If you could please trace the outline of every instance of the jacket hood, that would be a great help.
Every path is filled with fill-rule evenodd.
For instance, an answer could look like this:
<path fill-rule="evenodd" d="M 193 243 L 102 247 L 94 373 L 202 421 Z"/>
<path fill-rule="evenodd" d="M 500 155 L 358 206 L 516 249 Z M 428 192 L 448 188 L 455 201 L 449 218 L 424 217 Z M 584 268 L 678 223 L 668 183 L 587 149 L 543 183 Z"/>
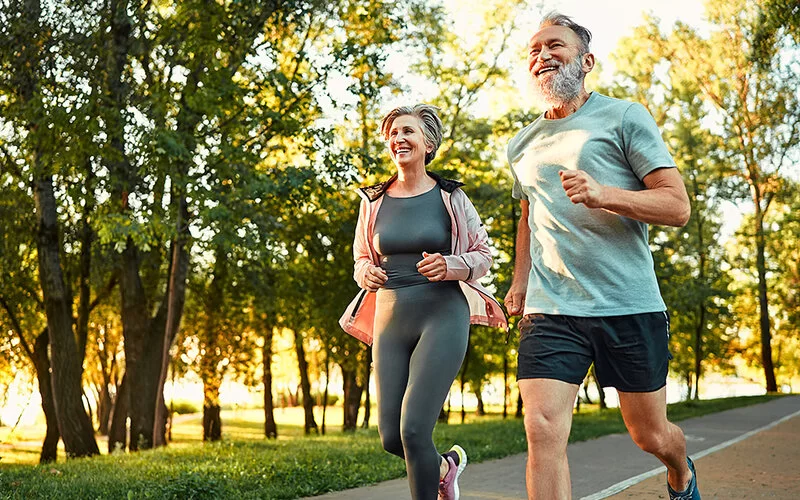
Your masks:
<path fill-rule="evenodd" d="M 359 188 L 366 196 L 370 202 L 372 202 L 381 197 L 389 186 L 397 179 L 397 174 L 395 174 L 387 180 L 373 185 Z M 464 185 L 462 182 L 444 178 L 432 171 L 427 171 L 427 174 L 436 181 L 440 188 L 446 192 L 451 193 L 456 189 Z"/>

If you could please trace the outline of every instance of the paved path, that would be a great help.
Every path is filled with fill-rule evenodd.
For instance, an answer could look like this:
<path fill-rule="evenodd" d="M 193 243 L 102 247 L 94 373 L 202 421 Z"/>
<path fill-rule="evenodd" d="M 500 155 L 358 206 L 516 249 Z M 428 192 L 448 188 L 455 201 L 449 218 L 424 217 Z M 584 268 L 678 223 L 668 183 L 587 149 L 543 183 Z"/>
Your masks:
<path fill-rule="evenodd" d="M 747 498 L 800 499 L 800 395 L 785 397 L 765 403 L 685 420 L 678 423 L 686 435 L 688 451 L 697 465 L 699 482 L 704 498 Z M 644 498 L 665 498 L 664 468 L 657 459 L 640 451 L 626 434 L 615 434 L 589 441 L 569 445 L 568 452 L 572 476 L 573 498 L 585 500 Z M 517 500 L 526 498 L 524 482 L 525 453 L 470 465 L 459 482 L 462 500 Z M 345 500 L 409 499 L 407 480 L 403 478 L 374 485 L 313 497 L 317 500 Z"/>

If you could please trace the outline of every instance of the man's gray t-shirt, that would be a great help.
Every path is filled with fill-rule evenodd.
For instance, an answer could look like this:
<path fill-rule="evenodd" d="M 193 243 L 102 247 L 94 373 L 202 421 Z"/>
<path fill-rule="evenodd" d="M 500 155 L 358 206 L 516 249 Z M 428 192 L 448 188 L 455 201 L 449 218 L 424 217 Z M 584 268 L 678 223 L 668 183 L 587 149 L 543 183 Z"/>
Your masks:
<path fill-rule="evenodd" d="M 514 179 L 513 197 L 529 201 L 530 250 L 532 262 L 524 312 L 589 317 L 622 315 L 664 311 L 666 307 L 660 294 L 648 241 L 647 224 L 600 209 L 591 209 L 582 204 L 573 204 L 566 195 L 559 176 L 559 170 L 584 170 L 601 184 L 629 190 L 642 190 L 646 188 L 642 180 L 647 174 L 659 168 L 676 166 L 652 117 L 642 105 L 612 98 L 593 92 L 585 103 L 574 113 L 563 119 L 549 120 L 541 116 L 514 137 L 508 145 L 508 159 Z"/>

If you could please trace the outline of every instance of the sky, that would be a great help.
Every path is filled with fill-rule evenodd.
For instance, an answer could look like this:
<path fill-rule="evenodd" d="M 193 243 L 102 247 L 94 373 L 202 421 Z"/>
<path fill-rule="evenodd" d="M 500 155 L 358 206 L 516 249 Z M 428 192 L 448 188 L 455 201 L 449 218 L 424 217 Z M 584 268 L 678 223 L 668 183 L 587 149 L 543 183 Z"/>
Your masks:
<path fill-rule="evenodd" d="M 572 0 L 563 0 L 558 2 L 550 1 L 543 2 L 544 6 L 542 12 L 556 10 L 571 17 L 577 22 L 590 30 L 593 36 L 592 51 L 600 61 L 607 61 L 610 53 L 616 49 L 619 39 L 631 33 L 633 27 L 642 23 L 644 14 L 649 12 L 662 21 L 662 27 L 667 28 L 679 20 L 698 27 L 702 25 L 704 12 L 703 2 L 699 0 L 606 0 L 602 1 Z M 533 9 L 534 18 L 530 26 L 531 31 L 535 29 L 539 20 L 538 9 Z"/>

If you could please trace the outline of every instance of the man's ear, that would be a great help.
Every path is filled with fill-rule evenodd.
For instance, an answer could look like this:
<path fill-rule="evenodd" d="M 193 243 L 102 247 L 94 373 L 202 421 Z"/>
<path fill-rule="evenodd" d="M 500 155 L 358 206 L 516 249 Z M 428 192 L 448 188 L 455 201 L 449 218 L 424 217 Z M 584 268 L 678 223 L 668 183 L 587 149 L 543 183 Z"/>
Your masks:
<path fill-rule="evenodd" d="M 586 74 L 590 73 L 593 69 L 595 65 L 595 58 L 592 53 L 588 53 L 583 55 L 583 59 L 582 68 L 583 72 Z"/>

